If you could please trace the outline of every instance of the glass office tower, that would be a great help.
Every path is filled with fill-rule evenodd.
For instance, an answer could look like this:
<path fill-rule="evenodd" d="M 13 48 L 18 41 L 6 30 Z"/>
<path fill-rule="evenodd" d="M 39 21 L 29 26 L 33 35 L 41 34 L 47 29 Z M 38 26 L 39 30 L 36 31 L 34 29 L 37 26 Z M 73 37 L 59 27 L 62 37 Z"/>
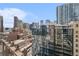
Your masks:
<path fill-rule="evenodd" d="M 79 11 L 78 13 L 79 8 L 79 4 L 77 3 L 67 3 L 69 4 L 64 4 L 56 7 L 58 8 L 55 10 L 57 10 L 56 13 L 57 19 L 57 23 L 62 24 L 67 24 L 71 21 L 75 21 L 79 19 Z M 76 18 L 77 18 L 77 19 L 76 20 Z"/>

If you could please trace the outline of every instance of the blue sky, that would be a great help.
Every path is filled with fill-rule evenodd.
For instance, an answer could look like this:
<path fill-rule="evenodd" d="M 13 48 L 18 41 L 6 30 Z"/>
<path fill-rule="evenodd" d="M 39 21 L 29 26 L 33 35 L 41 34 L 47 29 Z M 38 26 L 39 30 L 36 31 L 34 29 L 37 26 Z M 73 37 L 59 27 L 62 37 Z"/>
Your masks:
<path fill-rule="evenodd" d="M 9 27 L 10 24 L 11 24 L 11 26 L 14 26 L 12 25 L 13 20 L 8 20 L 8 18 L 11 19 L 11 18 L 9 18 L 10 16 L 7 16 L 5 17 L 5 15 L 4 15 L 6 13 L 6 15 L 16 15 L 14 14 L 14 10 L 11 9 L 19 9 L 15 12 L 17 15 L 20 15 L 20 17 L 18 16 L 19 18 L 21 18 L 21 20 L 23 20 L 23 22 L 28 22 L 28 23 L 35 22 L 35 21 L 37 22 L 41 20 L 46 20 L 46 19 L 50 19 L 51 21 L 56 20 L 56 8 L 57 6 L 62 5 L 60 3 L 48 3 L 47 5 L 46 3 L 40 3 L 38 4 L 38 3 L 35 3 L 35 4 L 34 3 L 14 3 L 14 4 L 13 3 L 9 3 L 8 4 L 6 3 L 6 4 L 0 4 L 0 10 L 2 14 L 1 15 L 3 15 L 3 17 L 5 17 L 5 22 L 4 22 L 4 25 L 6 27 L 8 26 Z M 17 11 L 19 10 L 19 12 L 18 13 L 21 11 L 21 13 L 20 14 L 17 14 Z M 24 18 L 23 17 L 21 17 L 21 15 L 24 16 Z M 7 13 L 10 10 L 11 12 Z M 7 26 L 6 24 L 8 24 Z M 13 13 L 13 14 L 10 14 Z M 3 11 L 3 10 L 5 10 Z M 6 18 L 7 17 L 7 19 Z M 6 10 L 7 10 L 7 11 Z M 13 11 L 13 12 L 12 11 Z M 23 15 L 22 14 L 23 14 Z"/>

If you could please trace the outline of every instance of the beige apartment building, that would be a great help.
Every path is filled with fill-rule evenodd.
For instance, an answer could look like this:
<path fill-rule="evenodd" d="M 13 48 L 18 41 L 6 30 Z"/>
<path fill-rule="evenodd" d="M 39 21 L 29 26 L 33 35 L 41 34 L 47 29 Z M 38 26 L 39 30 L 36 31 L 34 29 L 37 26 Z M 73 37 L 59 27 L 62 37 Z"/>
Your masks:
<path fill-rule="evenodd" d="M 75 56 L 79 56 L 79 21 L 73 21 L 69 23 L 70 29 L 71 27 L 74 31 L 73 32 L 73 55 Z"/>
<path fill-rule="evenodd" d="M 65 25 L 55 24 L 50 24 L 49 29 L 50 29 L 50 33 L 49 33 L 52 40 L 53 40 L 54 46 L 54 55 L 60 55 L 58 56 L 62 55 L 60 56 L 65 55 L 69 55 L 73 56 L 71 55 L 75 56 L 79 56 L 79 21 L 71 21 L 70 23 Z M 53 25 L 53 29 L 52 27 Z M 53 30 L 53 31 L 52 32 L 52 30 Z M 52 33 L 52 34 L 51 35 L 51 33 Z"/>
<path fill-rule="evenodd" d="M 50 37 L 53 42 L 54 49 L 53 50 L 55 56 L 72 56 L 73 54 L 73 52 L 71 51 L 73 51 L 72 47 L 73 49 L 73 42 L 72 44 L 73 38 L 73 32 L 72 28 L 71 28 L 67 25 L 56 24 L 52 23 L 53 24 L 49 24 L 49 33 Z"/>

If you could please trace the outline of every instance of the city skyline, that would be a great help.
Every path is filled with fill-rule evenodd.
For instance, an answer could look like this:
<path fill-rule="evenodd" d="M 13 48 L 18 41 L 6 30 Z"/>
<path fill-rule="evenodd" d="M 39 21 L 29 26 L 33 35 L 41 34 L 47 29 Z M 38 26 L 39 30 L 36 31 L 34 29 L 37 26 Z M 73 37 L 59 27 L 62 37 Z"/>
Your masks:
<path fill-rule="evenodd" d="M 0 4 L 0 15 L 3 16 L 4 22 L 4 27 L 13 27 L 13 24 L 11 24 L 15 21 L 12 20 L 14 15 L 15 16 L 16 16 L 24 22 L 30 23 L 35 22 L 39 22 L 40 20 L 44 20 L 48 19 L 52 21 L 56 20 L 56 7 L 62 4 L 58 3 L 50 3 L 52 4 L 46 3 L 48 4 L 44 3 L 29 3 L 23 4 L 25 3 L 21 4 L 23 3 L 14 3 L 10 4 L 12 3 L 6 4 L 8 3 L 3 3 L 5 4 Z"/>
<path fill-rule="evenodd" d="M 62 4 L 24 4 L 26 5 L 22 4 L 18 5 L 19 4 L 12 4 L 8 6 L 8 3 L 6 8 L 6 5 L 5 8 L 3 6 L 0 10 L 0 56 L 79 56 L 79 11 L 78 13 L 79 8 L 79 4 L 71 3 L 68 3 L 64 4 L 60 5 Z M 16 8 L 12 7 L 14 6 L 18 7 Z M 50 18 L 52 17 L 55 18 L 55 19 Z M 52 11 L 52 7 L 54 7 L 53 9 Z M 3 26 L 5 25 L 6 27 Z M 53 17 L 52 15 L 53 13 Z M 56 21 L 54 20 L 56 19 Z M 30 11 L 27 11 L 28 10 Z"/>

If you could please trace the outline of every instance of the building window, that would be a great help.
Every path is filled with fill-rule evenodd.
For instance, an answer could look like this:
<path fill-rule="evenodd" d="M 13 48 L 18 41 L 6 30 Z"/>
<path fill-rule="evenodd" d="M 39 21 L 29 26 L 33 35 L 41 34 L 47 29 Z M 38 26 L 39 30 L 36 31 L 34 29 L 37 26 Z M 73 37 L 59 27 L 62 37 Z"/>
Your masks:
<path fill-rule="evenodd" d="M 76 27 L 78 27 L 78 24 L 76 24 Z"/>
<path fill-rule="evenodd" d="M 78 52 L 78 49 L 76 49 L 76 52 Z"/>
<path fill-rule="evenodd" d="M 75 32 L 78 33 L 78 31 Z"/>
<path fill-rule="evenodd" d="M 78 39 L 76 39 L 76 42 L 78 42 Z"/>
<path fill-rule="evenodd" d="M 75 36 L 78 37 L 78 35 Z"/>
<path fill-rule="evenodd" d="M 76 47 L 78 47 L 78 44 L 76 44 Z"/>

